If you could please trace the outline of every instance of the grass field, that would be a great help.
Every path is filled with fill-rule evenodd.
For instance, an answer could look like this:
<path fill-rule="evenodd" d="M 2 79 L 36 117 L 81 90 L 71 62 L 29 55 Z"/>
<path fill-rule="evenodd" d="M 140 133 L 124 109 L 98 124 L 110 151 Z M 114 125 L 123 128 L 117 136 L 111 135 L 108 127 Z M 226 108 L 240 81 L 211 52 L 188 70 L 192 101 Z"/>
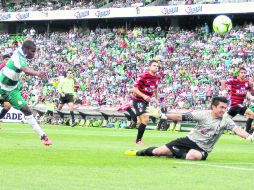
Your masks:
<path fill-rule="evenodd" d="M 83 128 L 79 127 L 75 128 L 59 126 L 44 126 L 45 130 L 51 138 L 54 144 L 52 147 L 43 147 L 37 136 L 29 126 L 24 124 L 9 124 L 1 123 L 0 136 L 0 190 L 115 190 L 175 190 L 179 189 L 190 190 L 208 189 L 225 190 L 244 190 L 253 189 L 254 163 L 254 144 L 247 142 L 240 138 L 234 135 L 223 135 L 215 147 L 214 151 L 210 154 L 207 161 L 202 161 L 196 162 L 165 158 L 125 156 L 124 151 L 128 149 L 142 149 L 134 144 L 134 140 L 136 135 L 137 130 L 119 129 L 91 128 Z M 187 133 L 169 132 L 154 131 L 146 131 L 144 138 L 146 144 L 153 146 L 158 146 L 183 135 Z"/>

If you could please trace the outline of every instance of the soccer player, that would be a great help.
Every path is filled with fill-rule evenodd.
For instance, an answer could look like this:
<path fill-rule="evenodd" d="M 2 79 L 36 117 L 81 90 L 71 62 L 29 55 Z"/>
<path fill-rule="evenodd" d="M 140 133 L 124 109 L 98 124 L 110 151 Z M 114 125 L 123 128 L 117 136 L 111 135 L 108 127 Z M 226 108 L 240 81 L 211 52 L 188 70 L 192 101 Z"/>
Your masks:
<path fill-rule="evenodd" d="M 176 121 L 196 121 L 197 123 L 196 127 L 185 137 L 174 140 L 165 145 L 158 147 L 151 147 L 143 150 L 137 151 L 127 151 L 124 153 L 128 155 L 145 156 L 171 156 L 177 158 L 189 160 L 206 160 L 207 156 L 212 150 L 215 144 L 220 137 L 224 130 L 227 129 L 234 131 L 237 135 L 250 141 L 254 140 L 253 136 L 248 133 L 240 127 L 236 125 L 232 119 L 225 113 L 227 109 L 227 99 L 224 97 L 213 97 L 211 104 L 211 110 L 199 111 L 195 112 L 191 112 L 183 114 L 163 114 L 160 110 L 153 107 L 147 107 L 147 113 L 155 118 L 168 119 Z"/>
<path fill-rule="evenodd" d="M 73 74 L 72 70 L 68 69 L 67 72 L 67 77 L 62 80 L 59 84 L 58 86 L 58 90 L 60 94 L 60 100 L 59 98 L 60 104 L 59 102 L 58 109 L 59 111 L 63 108 L 64 104 L 67 104 L 69 109 L 72 121 L 72 125 L 70 126 L 75 127 L 77 124 L 77 122 L 75 122 L 74 114 L 73 110 L 74 106 L 74 83 Z M 63 123 L 64 115 L 59 112 L 60 117 L 61 117 Z"/>
<path fill-rule="evenodd" d="M 135 111 L 135 114 L 137 118 L 136 123 L 137 121 L 138 131 L 136 139 L 136 144 L 141 146 L 145 144 L 142 142 L 142 138 L 146 127 L 149 121 L 149 117 L 145 112 L 146 109 L 152 99 L 152 96 L 155 95 L 156 103 L 159 104 L 158 97 L 158 91 L 157 87 L 160 80 L 160 76 L 158 75 L 159 67 L 159 62 L 156 60 L 151 60 L 149 64 L 150 65 L 148 71 L 147 71 L 140 76 L 135 82 L 134 87 L 132 91 L 134 94 L 132 98 L 132 105 Z M 130 110 L 130 108 L 126 110 L 126 111 Z M 132 113 L 131 116 L 133 116 Z"/>
<path fill-rule="evenodd" d="M 33 76 L 37 76 L 41 78 L 41 79 L 45 78 L 46 74 L 45 72 L 36 71 L 30 68 L 27 63 L 27 59 L 31 59 L 34 57 L 36 50 L 36 46 L 33 41 L 27 40 L 23 42 L 21 47 L 17 48 L 6 65 L 1 71 L 0 76 L 0 94 L 4 101 L 8 102 L 16 109 L 20 110 L 24 114 L 27 121 L 38 134 L 40 137 L 44 145 L 48 146 L 52 144 L 51 140 L 47 136 L 43 130 L 41 129 L 33 115 L 31 110 L 27 104 L 27 103 L 22 97 L 20 92 L 20 88 L 18 86 L 19 79 L 22 71 L 27 74 Z"/>
<path fill-rule="evenodd" d="M 3 107 L 0 113 L 0 119 L 3 119 L 4 117 L 11 108 L 11 107 L 10 103 L 5 101 L 1 98 L 0 99 L 0 103 L 2 106 Z M 3 55 L 2 60 L 2 64 L 0 66 L 0 70 L 1 70 L 5 67 L 7 63 L 10 58 L 10 55 L 6 54 L 7 55 Z"/>
<path fill-rule="evenodd" d="M 251 92 L 252 96 L 254 94 L 253 85 L 249 82 L 251 81 L 246 80 L 246 73 L 247 73 L 245 68 L 241 67 L 239 70 L 237 79 L 232 79 L 225 81 L 221 81 L 221 86 L 223 90 L 228 88 L 226 87 L 229 86 L 230 86 L 230 108 L 227 113 L 233 118 L 234 117 L 238 114 L 243 115 L 245 115 L 250 118 L 254 118 L 254 112 L 246 106 L 243 105 L 244 100 L 246 97 L 248 91 Z"/>
<path fill-rule="evenodd" d="M 250 133 L 254 133 L 253 132 L 252 124 L 253 120 L 252 118 L 248 118 L 246 122 L 246 130 L 245 128 L 246 132 Z M 254 112 L 254 96 L 249 96 L 248 98 L 250 101 L 251 102 L 248 108 L 249 109 Z"/>

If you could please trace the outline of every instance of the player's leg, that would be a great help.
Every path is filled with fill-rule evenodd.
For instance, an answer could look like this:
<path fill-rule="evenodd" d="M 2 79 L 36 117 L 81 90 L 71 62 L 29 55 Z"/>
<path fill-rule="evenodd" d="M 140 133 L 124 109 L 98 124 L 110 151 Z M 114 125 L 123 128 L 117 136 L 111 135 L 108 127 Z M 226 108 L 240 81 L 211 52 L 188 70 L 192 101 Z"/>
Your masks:
<path fill-rule="evenodd" d="M 202 160 L 203 156 L 203 155 L 200 151 L 193 149 L 191 149 L 191 151 L 190 149 L 186 155 L 186 158 L 184 159 L 189 160 L 194 160 L 192 161 L 197 160 Z"/>
<path fill-rule="evenodd" d="M 146 112 L 146 108 L 148 105 L 149 104 L 143 101 L 139 101 L 135 100 L 133 102 L 133 107 L 135 110 L 135 111 L 137 118 L 137 125 L 138 131 L 136 139 L 136 144 L 140 145 L 144 145 L 143 141 L 142 143 L 142 139 L 147 123 L 148 125 L 149 117 L 145 112 Z"/>
<path fill-rule="evenodd" d="M 164 145 L 160 147 L 150 147 L 146 149 L 138 151 L 136 151 L 136 156 L 172 156 L 173 154 L 167 146 Z M 131 155 L 130 153 L 129 155 Z"/>
<path fill-rule="evenodd" d="M 60 96 L 58 108 L 57 106 L 58 111 L 57 109 L 57 111 L 59 115 L 61 120 L 61 124 L 64 124 L 64 114 L 60 112 L 62 109 L 65 103 L 65 97 Z"/>
<path fill-rule="evenodd" d="M 144 145 L 144 143 L 142 141 L 143 136 L 147 125 L 149 121 L 149 116 L 145 113 L 141 115 L 140 114 L 139 118 L 141 122 L 141 123 L 138 127 L 138 131 L 137 135 L 136 142 L 138 145 Z"/>
<path fill-rule="evenodd" d="M 121 111 L 122 110 L 128 112 L 128 114 L 129 114 L 131 118 L 134 123 L 137 123 L 137 118 L 136 113 L 132 110 L 131 105 L 129 102 L 123 102 L 123 104 L 122 102 L 120 106 L 117 110 L 117 111 Z"/>
<path fill-rule="evenodd" d="M 7 101 L 11 104 L 14 108 L 19 110 L 24 114 L 28 124 L 31 125 L 34 130 L 40 137 L 44 144 L 45 145 L 50 145 L 52 144 L 45 133 L 38 124 L 38 123 L 34 117 L 31 110 L 28 106 L 26 101 L 23 98 L 20 93 L 18 89 L 14 89 L 13 91 L 8 92 L 7 98 L 8 97 L 9 97 Z"/>
<path fill-rule="evenodd" d="M 244 114 L 245 115 L 250 118 L 253 119 L 254 119 L 254 107 L 252 104 L 248 107 L 249 108 L 245 107 L 246 110 L 242 110 L 245 111 Z"/>
<path fill-rule="evenodd" d="M 74 113 L 73 109 L 74 111 L 74 100 L 73 95 L 68 94 L 67 96 L 66 94 L 66 103 L 68 104 L 68 108 L 71 116 L 72 123 L 71 127 L 75 127 L 77 124 L 75 121 Z"/>
<path fill-rule="evenodd" d="M 251 131 L 253 119 L 249 118 L 248 118 L 246 122 L 246 129 L 245 127 L 246 132 L 251 133 Z"/>
<path fill-rule="evenodd" d="M 72 124 L 71 126 L 73 127 L 77 125 L 77 123 L 75 121 L 74 113 L 73 109 L 74 107 L 74 103 L 73 102 L 69 102 L 68 104 L 69 110 L 71 116 Z"/>
<path fill-rule="evenodd" d="M 3 105 L 3 107 L 0 113 L 0 119 L 4 118 L 4 117 L 11 108 L 11 104 L 8 102 L 3 102 L 2 107 Z"/>
<path fill-rule="evenodd" d="M 254 112 L 250 109 L 248 107 L 244 113 L 244 115 L 248 117 L 249 118 L 254 119 Z"/>

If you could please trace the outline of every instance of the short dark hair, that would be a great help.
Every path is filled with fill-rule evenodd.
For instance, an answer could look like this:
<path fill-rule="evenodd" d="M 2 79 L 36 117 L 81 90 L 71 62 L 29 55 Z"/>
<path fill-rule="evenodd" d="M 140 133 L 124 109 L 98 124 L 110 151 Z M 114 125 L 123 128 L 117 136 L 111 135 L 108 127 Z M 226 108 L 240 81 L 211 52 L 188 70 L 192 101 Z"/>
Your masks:
<path fill-rule="evenodd" d="M 25 40 L 27 41 L 24 41 L 22 45 L 22 49 L 26 48 L 27 49 L 36 49 L 36 46 L 34 42 L 30 40 Z"/>
<path fill-rule="evenodd" d="M 226 103 L 227 105 L 228 101 L 227 98 L 219 96 L 218 96 L 216 97 L 215 97 L 212 99 L 211 106 L 215 106 L 215 107 L 219 105 L 220 102 Z"/>
<path fill-rule="evenodd" d="M 239 73 L 241 70 L 247 71 L 244 67 L 240 67 L 239 69 Z"/>
<path fill-rule="evenodd" d="M 4 59 L 8 58 L 9 60 L 10 56 L 9 54 L 6 54 L 2 56 L 2 59 Z"/>
<path fill-rule="evenodd" d="M 67 72 L 69 72 L 69 71 L 73 73 L 73 70 L 72 69 L 68 69 Z"/>
<path fill-rule="evenodd" d="M 152 63 L 156 62 L 154 63 L 160 64 L 160 61 L 156 59 L 153 59 L 149 61 L 149 66 L 153 65 L 152 64 Z"/>

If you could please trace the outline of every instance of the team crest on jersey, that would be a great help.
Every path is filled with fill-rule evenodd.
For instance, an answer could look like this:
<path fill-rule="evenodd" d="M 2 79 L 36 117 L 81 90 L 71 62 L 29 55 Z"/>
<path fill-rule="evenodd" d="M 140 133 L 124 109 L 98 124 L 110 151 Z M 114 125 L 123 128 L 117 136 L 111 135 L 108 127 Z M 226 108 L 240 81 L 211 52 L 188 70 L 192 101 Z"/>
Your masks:
<path fill-rule="evenodd" d="M 18 105 L 21 105 L 22 103 L 22 101 L 18 101 Z"/>

